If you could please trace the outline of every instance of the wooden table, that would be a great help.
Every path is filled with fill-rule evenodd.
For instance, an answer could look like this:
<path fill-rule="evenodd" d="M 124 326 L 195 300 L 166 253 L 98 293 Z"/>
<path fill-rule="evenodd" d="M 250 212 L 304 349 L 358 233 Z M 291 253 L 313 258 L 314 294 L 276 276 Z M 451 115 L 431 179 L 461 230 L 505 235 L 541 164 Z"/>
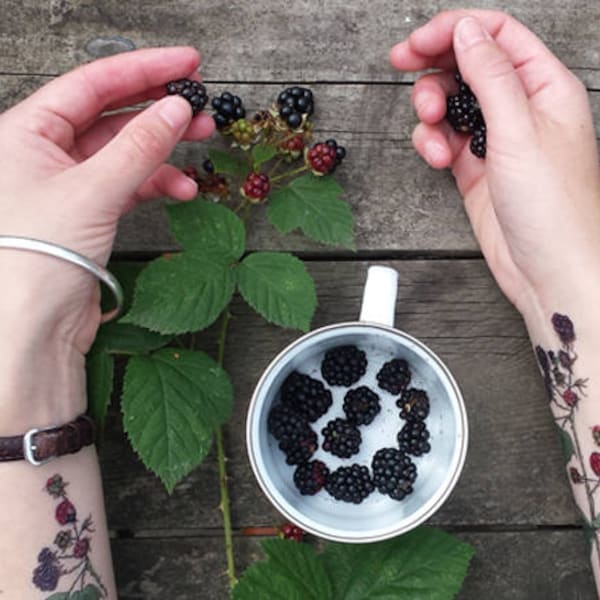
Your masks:
<path fill-rule="evenodd" d="M 471 441 L 464 473 L 451 498 L 430 522 L 473 544 L 477 551 L 459 599 L 566 600 L 595 598 L 585 543 L 567 484 L 558 441 L 522 320 L 498 290 L 480 255 L 449 173 L 430 170 L 412 151 L 410 137 L 415 118 L 409 104 L 412 76 L 395 73 L 387 65 L 388 47 L 436 12 L 441 3 L 415 0 L 332 1 L 322 2 L 267 0 L 248 2 L 72 0 L 3 0 L 0 24 L 0 106 L 6 108 L 55 75 L 94 57 L 136 47 L 189 43 L 203 50 L 203 74 L 213 93 L 231 89 L 243 96 L 250 109 L 267 104 L 287 82 L 307 83 L 316 93 L 318 138 L 335 136 L 349 151 L 339 177 L 356 217 L 357 253 L 329 249 L 294 235 L 280 239 L 268 225 L 256 223 L 249 239 L 249 249 L 286 249 L 305 259 L 318 284 L 319 305 L 313 326 L 356 318 L 367 267 L 372 263 L 393 265 L 400 273 L 397 325 L 428 343 L 450 366 L 463 389 L 470 421 Z M 115 407 L 101 454 L 114 556 L 121 598 L 226 598 L 225 561 L 217 492 L 217 466 L 212 456 L 168 496 L 157 479 L 142 467 L 123 436 Z M 236 555 L 239 570 L 260 556 L 258 539 L 241 535 L 245 526 L 268 526 L 282 522 L 255 484 L 245 452 L 244 423 L 248 397 L 263 367 L 296 333 L 268 326 L 240 303 L 235 303 L 226 362 L 236 387 L 235 414 L 226 431 Z M 583 0 L 507 0 L 495 2 L 529 25 L 588 84 L 595 116 L 600 123 L 600 58 L 600 3 Z M 147 206 L 124 219 L 116 245 L 116 259 L 147 259 L 174 248 L 160 205 Z M 173 156 L 177 165 L 201 161 L 206 151 L 202 145 L 185 144 Z M 444 8 L 459 7 L 460 2 L 441 2 Z M 482 7 L 492 4 L 481 0 L 472 3 Z M 214 351 L 209 331 L 206 346 Z"/>

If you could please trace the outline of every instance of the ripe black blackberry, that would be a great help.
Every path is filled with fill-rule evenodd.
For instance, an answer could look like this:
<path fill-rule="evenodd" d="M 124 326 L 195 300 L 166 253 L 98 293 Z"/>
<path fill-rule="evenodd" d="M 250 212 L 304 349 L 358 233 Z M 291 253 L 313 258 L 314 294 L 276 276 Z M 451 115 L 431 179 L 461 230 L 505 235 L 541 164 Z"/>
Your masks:
<path fill-rule="evenodd" d="M 245 117 L 246 113 L 241 98 L 226 91 L 219 96 L 212 99 L 211 104 L 215 111 L 213 118 L 218 129 L 222 129 L 234 122 Z"/>
<path fill-rule="evenodd" d="M 485 125 L 481 125 L 481 127 L 473 131 L 472 137 L 470 141 L 470 150 L 473 154 L 479 158 L 485 158 L 487 149 L 486 144 L 486 129 Z"/>
<path fill-rule="evenodd" d="M 345 147 L 339 145 L 335 139 L 329 139 L 324 143 L 335 150 L 335 164 L 334 166 L 330 171 L 331 174 L 335 169 L 342 161 L 346 155 L 346 151 Z"/>
<path fill-rule="evenodd" d="M 470 149 L 473 154 L 480 158 L 484 158 L 486 153 L 486 134 L 485 121 L 479 104 L 477 99 L 468 85 L 462 78 L 461 73 L 456 73 L 455 78 L 458 84 L 458 92 L 454 95 L 450 95 L 447 99 L 446 119 L 455 130 L 472 135 L 473 136 L 470 142 Z"/>
<path fill-rule="evenodd" d="M 296 469 L 293 477 L 295 485 L 302 495 L 314 495 L 322 489 L 326 483 L 330 472 L 327 466 L 321 460 L 313 460 L 313 461 L 302 463 Z"/>
<path fill-rule="evenodd" d="M 416 479 L 417 475 L 417 468 L 407 455 L 395 448 L 382 448 L 375 453 L 372 462 L 372 477 L 374 485 L 380 493 L 388 495 L 393 499 L 397 500 L 401 500 L 413 491 L 412 486 Z"/>
<path fill-rule="evenodd" d="M 295 86 L 286 89 L 280 93 L 277 99 L 277 104 L 280 118 L 292 129 L 297 129 L 302 124 L 304 115 L 309 116 L 313 114 L 314 110 L 314 98 L 311 89 Z"/>
<path fill-rule="evenodd" d="M 291 464 L 299 464 L 310 459 L 318 447 L 317 435 L 309 425 L 307 421 L 287 405 L 277 404 L 270 410 L 267 421 L 267 429 L 279 443 L 279 447 L 286 456 L 286 463 Z"/>
<path fill-rule="evenodd" d="M 293 371 L 286 379 L 282 385 L 281 390 L 281 401 L 291 407 L 300 415 L 310 422 L 314 422 L 320 417 L 327 412 L 332 403 L 332 395 L 322 382 L 297 371 Z"/>
<path fill-rule="evenodd" d="M 282 439 L 279 443 L 279 447 L 286 457 L 286 463 L 290 465 L 298 465 L 308 461 L 318 448 L 318 440 L 317 435 L 308 424 L 303 431 L 299 432 L 288 438 Z"/>
<path fill-rule="evenodd" d="M 214 164 L 210 159 L 203 160 L 202 167 L 207 174 L 214 174 L 215 171 Z"/>
<path fill-rule="evenodd" d="M 409 366 L 406 360 L 397 358 L 385 363 L 376 375 L 379 387 L 395 395 L 402 393 L 411 381 L 411 374 Z"/>
<path fill-rule="evenodd" d="M 413 456 L 420 456 L 429 452 L 431 447 L 428 441 L 430 435 L 423 421 L 415 420 L 408 420 L 398 434 L 397 439 L 400 451 L 404 452 Z"/>
<path fill-rule="evenodd" d="M 337 418 L 328 422 L 326 426 L 322 429 L 322 435 L 325 437 L 321 448 L 341 458 L 347 458 L 358 453 L 362 439 L 361 434 L 357 427 L 352 423 L 345 419 Z"/>
<path fill-rule="evenodd" d="M 412 388 L 408 388 L 403 393 L 401 397 L 396 401 L 396 405 L 401 409 L 400 417 L 406 420 L 414 421 L 418 420 L 422 421 L 427 418 L 430 408 L 429 399 L 427 393 L 423 390 Z"/>
<path fill-rule="evenodd" d="M 343 409 L 349 422 L 358 425 L 369 425 L 374 419 L 381 409 L 379 396 L 366 386 L 361 386 L 347 392 L 344 398 Z"/>
<path fill-rule="evenodd" d="M 208 97 L 205 86 L 199 82 L 188 79 L 182 79 L 170 82 L 166 86 L 167 95 L 179 95 L 186 99 L 191 104 L 193 115 L 197 115 L 205 106 L 208 101 Z"/>
<path fill-rule="evenodd" d="M 340 467 L 329 475 L 325 488 L 328 493 L 336 499 L 356 504 L 360 504 L 365 498 L 369 496 L 374 489 L 374 485 L 367 467 L 356 464 L 346 467 Z"/>
<path fill-rule="evenodd" d="M 349 386 L 354 384 L 366 373 L 367 361 L 365 353 L 353 345 L 344 345 L 332 348 L 326 351 L 324 358 L 321 365 L 321 372 L 324 378 L 329 385 L 338 385 Z"/>
<path fill-rule="evenodd" d="M 570 345 L 576 338 L 573 323 L 569 317 L 558 313 L 554 313 L 551 319 L 552 324 L 555 331 L 558 335 L 563 345 Z"/>

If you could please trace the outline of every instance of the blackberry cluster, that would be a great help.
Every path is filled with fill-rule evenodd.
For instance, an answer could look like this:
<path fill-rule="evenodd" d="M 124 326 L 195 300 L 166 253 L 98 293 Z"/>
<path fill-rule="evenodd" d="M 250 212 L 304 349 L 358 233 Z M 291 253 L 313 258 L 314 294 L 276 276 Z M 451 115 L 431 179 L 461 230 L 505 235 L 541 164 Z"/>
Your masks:
<path fill-rule="evenodd" d="M 397 435 L 398 446 L 401 452 L 415 456 L 420 456 L 429 452 L 431 447 L 428 441 L 430 435 L 424 422 L 419 420 L 408 420 Z"/>
<path fill-rule="evenodd" d="M 347 458 L 358 453 L 362 439 L 360 432 L 354 424 L 339 417 L 328 422 L 326 426 L 322 429 L 322 433 L 324 440 L 322 445 L 323 449 L 341 458 Z"/>
<path fill-rule="evenodd" d="M 455 78 L 458 84 L 458 94 L 448 96 L 447 101 L 446 118 L 454 130 L 470 134 L 472 137 L 470 144 L 470 149 L 473 154 L 480 158 L 485 158 L 486 152 L 486 130 L 485 121 L 481 109 L 477 100 L 470 88 L 464 81 L 460 73 L 456 73 Z"/>
<path fill-rule="evenodd" d="M 226 91 L 219 96 L 212 99 L 211 105 L 215 111 L 213 118 L 218 129 L 222 129 L 236 121 L 245 117 L 246 113 L 241 98 Z"/>
<path fill-rule="evenodd" d="M 54 553 L 49 548 L 45 548 L 38 554 L 38 564 L 33 573 L 33 582 L 36 587 L 43 591 L 52 591 L 56 589 L 61 573 L 59 563 Z"/>
<path fill-rule="evenodd" d="M 277 104 L 280 118 L 292 129 L 296 129 L 302 125 L 304 115 L 309 116 L 313 114 L 314 110 L 314 100 L 312 91 L 306 88 L 295 86 L 286 89 L 280 93 L 277 99 Z"/>
<path fill-rule="evenodd" d="M 429 399 L 427 393 L 423 390 L 414 388 L 410 388 L 405 390 L 400 398 L 396 401 L 396 405 L 401 409 L 400 417 L 408 421 L 422 421 L 426 419 L 429 413 L 430 407 Z"/>
<path fill-rule="evenodd" d="M 293 479 L 296 486 L 302 495 L 313 495 L 320 491 L 326 484 L 330 472 L 327 466 L 321 460 L 314 460 L 309 462 L 304 462 L 297 467 L 294 473 Z"/>
<path fill-rule="evenodd" d="M 285 453 L 287 465 L 300 464 L 310 459 L 316 450 L 318 445 L 316 434 L 309 425 L 307 421 L 287 405 L 279 404 L 273 407 L 268 415 L 267 426 L 269 431 L 279 443 L 279 448 Z"/>
<path fill-rule="evenodd" d="M 374 489 L 374 485 L 368 467 L 355 464 L 348 467 L 340 467 L 329 475 L 325 488 L 328 493 L 336 499 L 356 504 L 360 504 L 365 498 L 369 496 Z"/>
<path fill-rule="evenodd" d="M 379 396 L 366 386 L 361 386 L 347 392 L 344 398 L 343 409 L 348 420 L 356 425 L 369 425 L 374 419 L 381 409 Z"/>
<path fill-rule="evenodd" d="M 373 483 L 380 493 L 388 495 L 393 499 L 398 500 L 403 500 L 406 495 L 410 494 L 413 490 L 412 486 L 416 479 L 417 475 L 417 468 L 407 455 L 395 448 L 382 448 L 376 452 L 372 461 Z"/>
<path fill-rule="evenodd" d="M 182 79 L 170 82 L 166 86 L 166 91 L 168 95 L 178 95 L 184 98 L 190 103 L 192 110 L 194 116 L 201 112 L 208 101 L 208 97 L 205 86 L 199 82 L 188 79 Z"/>
<path fill-rule="evenodd" d="M 321 372 L 324 378 L 329 385 L 342 385 L 347 387 L 354 384 L 366 373 L 367 361 L 365 353 L 353 345 L 342 345 L 327 350 L 321 365 Z"/>
<path fill-rule="evenodd" d="M 342 162 L 346 154 L 345 148 L 338 145 L 336 139 L 330 139 L 325 142 L 321 142 L 317 143 L 306 153 L 305 162 L 315 175 L 319 176 L 333 173 L 338 165 Z"/>
<path fill-rule="evenodd" d="M 281 388 L 281 401 L 291 407 L 296 412 L 308 421 L 313 422 L 325 414 L 332 404 L 332 394 L 321 382 L 297 371 L 293 371 L 286 379 Z"/>
<path fill-rule="evenodd" d="M 397 358 L 385 363 L 377 374 L 376 377 L 379 387 L 395 395 L 402 393 L 411 381 L 411 374 L 407 360 Z"/>

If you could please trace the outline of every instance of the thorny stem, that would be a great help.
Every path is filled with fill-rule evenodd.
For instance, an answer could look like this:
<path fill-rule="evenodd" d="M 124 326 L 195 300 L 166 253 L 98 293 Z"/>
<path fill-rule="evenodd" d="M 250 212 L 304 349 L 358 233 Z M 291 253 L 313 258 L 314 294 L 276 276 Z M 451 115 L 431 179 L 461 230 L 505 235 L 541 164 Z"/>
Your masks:
<path fill-rule="evenodd" d="M 222 513 L 224 529 L 226 557 L 227 559 L 227 572 L 230 589 L 233 589 L 237 582 L 233 549 L 233 540 L 231 520 L 229 495 L 227 483 L 226 460 L 223 439 L 223 432 L 220 426 L 216 431 L 216 441 L 219 475 L 220 501 L 220 509 Z M 219 336 L 217 361 L 220 367 L 223 365 L 226 338 L 229 321 L 231 316 L 228 305 L 222 313 L 221 327 Z"/>

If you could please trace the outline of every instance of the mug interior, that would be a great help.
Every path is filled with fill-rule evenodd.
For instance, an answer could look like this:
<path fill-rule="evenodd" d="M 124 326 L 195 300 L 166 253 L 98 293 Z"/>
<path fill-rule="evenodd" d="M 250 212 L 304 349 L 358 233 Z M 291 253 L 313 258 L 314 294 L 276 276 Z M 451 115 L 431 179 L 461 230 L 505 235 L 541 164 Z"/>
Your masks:
<path fill-rule="evenodd" d="M 249 457 L 260 486 L 278 510 L 290 520 L 313 534 L 336 541 L 351 542 L 368 542 L 389 538 L 413 528 L 428 518 L 445 500 L 456 483 L 464 462 L 467 442 L 466 416 L 460 390 L 447 368 L 431 350 L 407 334 L 385 326 L 356 322 L 325 327 L 310 333 L 293 343 L 277 356 L 264 373 L 255 390 L 250 407 L 247 426 Z M 294 369 L 322 381 L 332 393 L 333 403 L 328 412 L 311 425 L 319 440 L 319 448 L 311 459 L 322 459 L 331 470 L 356 463 L 370 467 L 372 457 L 380 447 L 397 447 L 396 435 L 404 423 L 395 402 L 397 397 L 378 387 L 375 376 L 383 364 L 393 358 L 403 358 L 408 362 L 412 375 L 410 386 L 426 390 L 430 400 L 430 413 L 426 422 L 430 435 L 431 451 L 422 457 L 410 457 L 416 465 L 418 473 L 413 492 L 401 501 L 394 500 L 375 491 L 359 505 L 338 501 L 323 490 L 313 496 L 302 496 L 293 483 L 294 466 L 287 465 L 275 439 L 267 432 L 267 419 L 271 407 L 279 401 L 281 384 Z M 343 417 L 343 397 L 349 388 L 328 385 L 321 375 L 320 366 L 324 353 L 331 347 L 352 343 L 367 353 L 367 372 L 352 388 L 365 385 L 377 393 L 381 402 L 381 411 L 369 426 L 358 426 L 362 436 L 360 452 L 350 458 L 342 459 L 322 450 L 322 428 L 334 417 Z"/>

